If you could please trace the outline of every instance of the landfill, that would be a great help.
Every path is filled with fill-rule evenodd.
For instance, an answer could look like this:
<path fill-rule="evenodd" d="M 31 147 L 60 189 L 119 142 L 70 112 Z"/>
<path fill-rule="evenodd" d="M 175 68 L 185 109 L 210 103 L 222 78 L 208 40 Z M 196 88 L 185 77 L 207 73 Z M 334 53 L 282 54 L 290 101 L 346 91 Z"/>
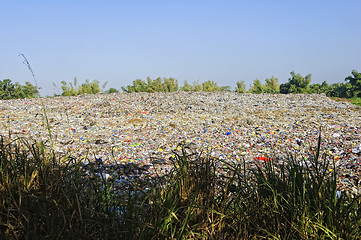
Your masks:
<path fill-rule="evenodd" d="M 168 160 L 174 158 L 175 150 L 179 150 L 179 143 L 189 144 L 202 153 L 234 163 L 240 162 L 250 165 L 270 161 L 286 161 L 290 155 L 298 156 L 307 166 L 309 157 L 315 153 L 319 137 L 321 133 L 321 154 L 324 160 L 335 164 L 335 170 L 330 163 L 330 171 L 337 171 L 339 178 L 339 190 L 352 195 L 361 195 L 361 108 L 346 102 L 333 101 L 324 95 L 312 94 L 241 94 L 233 92 L 176 92 L 174 93 L 123 93 L 44 98 L 11 100 L 0 100 L 0 135 L 45 141 L 58 155 L 69 154 L 85 163 L 98 161 L 105 166 L 121 166 L 129 172 L 147 172 L 152 175 L 156 171 L 168 171 L 171 167 Z M 107 179 L 113 172 L 108 171 L 104 175 Z"/>

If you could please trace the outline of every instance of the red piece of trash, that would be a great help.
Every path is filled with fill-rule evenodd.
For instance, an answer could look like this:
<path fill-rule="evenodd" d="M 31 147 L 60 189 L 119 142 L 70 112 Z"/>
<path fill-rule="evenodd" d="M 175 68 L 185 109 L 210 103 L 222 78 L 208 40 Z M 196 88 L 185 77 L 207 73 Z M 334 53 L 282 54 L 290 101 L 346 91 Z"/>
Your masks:
<path fill-rule="evenodd" d="M 255 159 L 267 162 L 272 160 L 272 159 L 265 157 L 256 157 Z"/>

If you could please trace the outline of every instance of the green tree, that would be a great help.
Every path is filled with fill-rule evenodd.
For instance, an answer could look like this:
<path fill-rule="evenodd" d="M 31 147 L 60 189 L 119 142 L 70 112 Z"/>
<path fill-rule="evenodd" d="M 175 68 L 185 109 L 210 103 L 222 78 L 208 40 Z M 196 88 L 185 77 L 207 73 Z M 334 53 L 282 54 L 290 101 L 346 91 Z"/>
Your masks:
<path fill-rule="evenodd" d="M 83 83 L 79 86 L 76 78 L 75 77 L 73 83 L 64 81 L 61 82 L 62 86 L 61 85 L 62 92 L 62 96 L 74 96 L 82 94 L 96 94 L 100 93 L 101 90 L 99 86 L 99 81 L 94 79 L 91 83 L 88 79 Z M 104 88 L 107 82 L 103 85 Z"/>
<path fill-rule="evenodd" d="M 146 89 L 145 92 L 155 92 L 155 90 L 153 84 L 153 80 L 149 77 L 147 77 Z"/>
<path fill-rule="evenodd" d="M 279 93 L 280 91 L 280 85 L 278 83 L 278 78 L 276 78 L 273 76 L 270 78 L 266 78 L 265 80 L 266 84 L 264 86 L 264 92 L 269 93 Z"/>
<path fill-rule="evenodd" d="M 159 76 L 158 78 L 152 81 L 152 86 L 153 92 L 163 92 L 162 80 Z"/>
<path fill-rule="evenodd" d="M 244 81 L 237 81 L 236 86 L 236 92 L 239 93 L 245 93 L 246 91 L 246 85 Z"/>
<path fill-rule="evenodd" d="M 10 79 L 5 79 L 1 81 L 0 82 L 0 99 L 5 99 L 3 100 L 12 99 L 12 93 L 13 93 L 15 88 L 14 84 L 12 84 Z"/>
<path fill-rule="evenodd" d="M 198 81 L 195 81 L 193 82 L 192 91 L 196 92 L 201 91 L 202 91 L 202 83 L 201 85 Z"/>
<path fill-rule="evenodd" d="M 39 92 L 37 87 L 33 86 L 30 82 L 26 82 L 24 86 L 16 82 L 17 83 L 12 83 L 10 79 L 5 79 L 1 81 L 0 82 L 0 99 L 4 99 L 5 100 L 10 99 L 29 98 L 33 98 L 38 96 Z"/>
<path fill-rule="evenodd" d="M 315 84 L 311 84 L 309 88 L 310 89 L 309 93 L 315 93 L 319 94 L 323 93 L 327 95 L 329 95 L 330 90 L 332 89 L 330 87 L 326 82 L 325 80 L 323 83 L 322 81 L 322 84 L 317 83 Z"/>
<path fill-rule="evenodd" d="M 176 79 L 172 78 L 164 78 L 163 80 L 165 87 L 166 92 L 174 92 L 178 91 L 179 87 L 178 86 L 178 81 Z"/>
<path fill-rule="evenodd" d="M 96 94 L 100 92 L 99 81 L 97 80 L 93 80 L 90 85 L 91 87 L 91 93 L 89 94 Z"/>
<path fill-rule="evenodd" d="M 353 86 L 350 84 L 352 83 L 335 83 L 330 85 L 330 89 L 327 95 L 327 96 L 332 97 L 349 98 L 353 97 L 354 92 L 353 91 Z"/>
<path fill-rule="evenodd" d="M 287 83 L 283 84 L 280 85 L 280 92 L 285 94 L 292 93 L 308 93 L 309 91 L 309 85 L 311 81 L 311 74 L 306 75 L 306 77 L 303 77 L 299 74 L 296 75 L 293 70 L 290 74 L 291 74 L 291 78 L 289 78 Z"/>
<path fill-rule="evenodd" d="M 255 81 L 254 79 L 253 85 L 249 91 L 249 92 L 259 94 L 264 92 L 264 85 L 261 84 L 260 80 L 256 79 Z"/>
<path fill-rule="evenodd" d="M 202 83 L 202 91 L 207 92 L 219 91 L 221 90 L 219 86 L 218 86 L 216 82 L 208 80 L 208 81 Z"/>
<path fill-rule="evenodd" d="M 192 85 L 188 84 L 188 83 L 185 79 L 183 86 L 180 88 L 182 91 L 189 92 L 193 91 L 193 89 Z"/>
<path fill-rule="evenodd" d="M 128 92 L 146 92 L 148 90 L 147 83 L 144 81 L 140 79 L 137 79 L 133 81 L 133 85 L 132 86 L 128 86 Z"/>
<path fill-rule="evenodd" d="M 361 73 L 360 73 L 355 70 L 353 70 L 351 75 L 345 78 L 345 81 L 351 85 L 352 95 L 352 97 L 361 97 Z"/>
<path fill-rule="evenodd" d="M 62 86 L 61 84 L 62 94 L 64 96 L 74 96 L 78 93 L 77 92 L 72 83 L 68 83 L 65 81 L 61 81 Z M 76 78 L 74 78 L 74 83 L 76 83 Z"/>
<path fill-rule="evenodd" d="M 149 77 L 147 77 L 147 81 L 144 81 L 140 79 L 137 79 L 133 81 L 133 85 L 129 85 L 125 87 L 120 88 L 125 92 L 131 93 L 132 92 L 173 92 L 178 91 L 178 82 L 176 79 L 172 78 L 163 78 L 159 77 L 154 80 L 153 80 Z"/>
<path fill-rule="evenodd" d="M 218 86 L 217 82 L 211 81 L 207 81 L 201 84 L 196 81 L 191 85 L 184 81 L 184 85 L 179 88 L 178 81 L 173 78 L 163 78 L 159 77 L 153 80 L 148 76 L 146 82 L 142 80 L 138 79 L 133 81 L 133 85 L 129 85 L 126 87 L 122 87 L 122 90 L 129 93 L 134 92 L 175 92 L 179 90 L 188 92 L 193 91 L 193 92 L 202 91 L 210 92 L 211 91 L 230 91 L 230 86 Z"/>
<path fill-rule="evenodd" d="M 25 98 L 34 98 L 39 96 L 39 92 L 38 87 L 37 87 L 33 85 L 29 82 L 25 82 L 25 85 L 21 86 L 23 91 L 25 95 Z"/>
<path fill-rule="evenodd" d="M 110 89 L 106 92 L 109 94 L 114 93 L 119 93 L 119 91 L 117 89 L 113 88 L 108 88 Z"/>

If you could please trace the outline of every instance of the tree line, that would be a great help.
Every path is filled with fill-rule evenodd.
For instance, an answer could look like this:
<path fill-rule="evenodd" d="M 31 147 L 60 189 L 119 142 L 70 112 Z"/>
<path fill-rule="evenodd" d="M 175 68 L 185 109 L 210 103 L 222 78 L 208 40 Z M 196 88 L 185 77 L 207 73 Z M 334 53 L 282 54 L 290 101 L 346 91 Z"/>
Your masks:
<path fill-rule="evenodd" d="M 88 79 L 83 83 L 79 85 L 78 84 L 77 78 L 75 77 L 73 81 L 73 83 L 64 81 L 61 82 L 62 96 L 74 96 L 84 94 L 97 94 L 104 91 L 105 86 L 106 88 L 107 82 L 105 82 L 100 88 L 99 84 L 101 83 L 97 80 L 93 80 L 91 83 Z"/>
<path fill-rule="evenodd" d="M 258 79 L 254 80 L 248 91 L 246 89 L 246 85 L 244 81 L 240 81 L 236 82 L 235 91 L 239 93 L 253 93 L 257 94 L 264 93 L 270 93 L 274 94 L 278 93 L 285 94 L 296 93 L 310 94 L 315 93 L 319 94 L 323 93 L 330 97 L 351 98 L 356 98 L 361 97 L 361 73 L 359 73 L 355 70 L 353 70 L 350 76 L 345 78 L 345 83 L 335 83 L 330 85 L 325 82 L 321 83 L 311 84 L 311 74 L 304 76 L 297 74 L 293 71 L 290 74 L 291 76 L 285 84 L 278 84 L 278 78 L 274 77 L 266 78 L 264 84 Z M 219 91 L 231 91 L 231 87 L 227 86 L 218 86 L 216 82 L 212 81 L 207 81 L 202 83 L 196 82 L 189 84 L 186 80 L 181 88 L 178 85 L 178 81 L 173 78 L 158 78 L 154 80 L 148 77 L 146 81 L 139 79 L 134 80 L 132 85 L 128 85 L 127 87 L 122 87 L 122 91 L 130 93 L 135 92 L 171 92 L 182 91 L 191 92 L 202 91 L 206 92 Z"/>
<path fill-rule="evenodd" d="M 122 87 L 123 91 L 128 93 L 137 92 L 150 92 L 148 93 L 157 92 L 174 92 L 179 91 L 192 92 L 203 91 L 207 92 L 220 91 L 231 91 L 229 86 L 220 86 L 215 82 L 210 80 L 202 83 L 197 82 L 193 82 L 193 84 L 190 84 L 186 81 L 184 81 L 184 85 L 180 88 L 178 84 L 178 80 L 172 78 L 168 78 L 164 77 L 163 79 L 159 77 L 153 80 L 149 76 L 146 81 L 139 79 L 133 80 L 133 85 L 129 85 L 126 87 Z"/>
<path fill-rule="evenodd" d="M 361 98 L 361 74 L 354 69 L 349 77 L 347 76 L 344 83 L 339 83 L 329 84 L 325 82 L 321 83 L 311 84 L 311 74 L 304 76 L 293 71 L 290 73 L 290 77 L 286 83 L 278 84 L 278 78 L 273 76 L 265 79 L 265 84 L 258 79 L 254 80 L 247 91 L 245 81 L 236 81 L 235 91 L 239 93 L 255 93 L 253 94 L 268 93 L 275 94 L 279 93 L 284 94 L 296 93 L 310 94 L 315 93 L 319 94 L 323 93 L 330 97 L 349 98 Z M 178 80 L 174 78 L 160 77 L 152 80 L 149 76 L 146 80 L 138 79 L 134 80 L 132 84 L 120 89 L 124 92 L 130 93 L 137 92 L 174 92 L 178 91 L 193 92 L 202 91 L 206 92 L 221 91 L 232 91 L 230 86 L 220 86 L 215 82 L 210 80 L 200 83 L 196 81 L 191 84 L 184 80 L 183 86 L 179 86 Z M 71 82 L 61 81 L 62 96 L 74 96 L 82 94 L 115 93 L 120 92 L 113 87 L 104 92 L 107 82 L 100 86 L 98 80 L 90 81 L 86 79 L 85 83 L 79 84 L 76 78 Z M 10 79 L 6 79 L 2 81 L 0 79 L 0 99 L 33 98 L 39 96 L 39 89 L 27 81 L 24 86 L 17 83 L 12 83 Z"/>

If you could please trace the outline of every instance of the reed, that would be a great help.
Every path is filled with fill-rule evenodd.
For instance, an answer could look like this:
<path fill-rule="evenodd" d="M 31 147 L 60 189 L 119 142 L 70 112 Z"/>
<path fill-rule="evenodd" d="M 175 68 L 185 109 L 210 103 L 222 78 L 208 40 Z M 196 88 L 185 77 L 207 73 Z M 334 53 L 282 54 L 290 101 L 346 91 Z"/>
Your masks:
<path fill-rule="evenodd" d="M 182 143 L 170 161 L 173 170 L 165 174 L 159 174 L 153 177 L 128 179 L 122 189 L 117 188 L 116 180 L 127 175 L 121 171 L 106 179 L 102 173 L 102 166 L 95 162 L 85 165 L 82 160 L 73 158 L 71 152 L 63 156 L 55 155 L 48 143 L 10 137 L 0 139 L 0 239 L 202 239 L 358 239 L 361 234 L 360 196 L 353 198 L 337 192 L 337 174 L 333 163 L 320 153 L 320 137 L 313 157 L 308 159 L 290 155 L 287 162 L 279 163 L 275 161 L 268 161 L 254 168 L 247 167 L 244 161 L 232 163 L 198 152 L 189 145 Z"/>

